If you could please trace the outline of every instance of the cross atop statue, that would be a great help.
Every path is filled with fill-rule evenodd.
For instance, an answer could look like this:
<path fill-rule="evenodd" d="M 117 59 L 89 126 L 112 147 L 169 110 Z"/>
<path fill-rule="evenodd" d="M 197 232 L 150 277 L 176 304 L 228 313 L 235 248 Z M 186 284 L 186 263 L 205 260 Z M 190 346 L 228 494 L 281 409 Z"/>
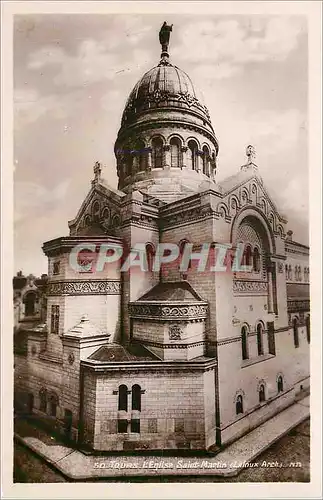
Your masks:
<path fill-rule="evenodd" d="M 94 181 L 98 183 L 101 177 L 101 173 L 102 169 L 101 165 L 97 160 L 93 168 L 94 174 Z"/>
<path fill-rule="evenodd" d="M 170 37 L 170 32 L 172 32 L 173 23 L 172 25 L 167 25 L 167 22 L 165 21 L 162 26 L 159 33 L 159 40 L 162 47 L 162 56 L 167 55 L 168 57 L 168 48 Z"/>
<path fill-rule="evenodd" d="M 256 151 L 253 145 L 248 145 L 246 149 L 247 161 L 248 164 L 252 164 L 256 157 Z"/>

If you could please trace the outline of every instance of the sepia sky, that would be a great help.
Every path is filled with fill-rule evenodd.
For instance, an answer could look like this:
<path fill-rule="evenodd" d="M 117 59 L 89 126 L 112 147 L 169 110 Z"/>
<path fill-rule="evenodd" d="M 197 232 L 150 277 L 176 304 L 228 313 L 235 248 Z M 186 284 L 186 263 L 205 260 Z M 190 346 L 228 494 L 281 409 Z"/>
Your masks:
<path fill-rule="evenodd" d="M 174 25 L 169 48 L 171 62 L 189 74 L 197 88 L 202 91 L 220 147 L 217 176 L 218 181 L 236 172 L 245 161 L 245 146 L 253 143 L 257 152 L 256 162 L 265 184 L 277 207 L 289 220 L 288 228 L 294 230 L 294 239 L 308 244 L 307 84 L 307 28 L 305 18 L 284 16 L 168 15 L 74 15 L 33 15 L 16 16 L 14 28 L 14 112 L 15 242 L 15 270 L 39 275 L 47 270 L 47 261 L 40 248 L 44 241 L 68 234 L 67 221 L 73 218 L 90 188 L 95 160 L 104 163 L 103 175 L 114 188 L 117 184 L 113 148 L 125 103 L 130 92 L 141 75 L 159 62 L 160 50 L 158 32 L 164 20 Z"/>

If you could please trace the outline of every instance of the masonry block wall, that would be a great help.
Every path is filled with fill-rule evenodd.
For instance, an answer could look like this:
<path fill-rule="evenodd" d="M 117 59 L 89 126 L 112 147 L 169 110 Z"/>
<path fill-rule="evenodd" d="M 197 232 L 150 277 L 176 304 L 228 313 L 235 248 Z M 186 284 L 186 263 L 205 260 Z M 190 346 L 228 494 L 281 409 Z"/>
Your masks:
<path fill-rule="evenodd" d="M 185 370 L 184 365 L 182 370 L 159 370 L 140 372 L 131 367 L 125 372 L 111 372 L 97 376 L 96 397 L 96 421 L 93 447 L 98 450 L 156 449 L 189 448 L 193 449 L 204 448 L 207 442 L 211 442 L 214 435 L 214 370 L 205 373 L 196 371 Z M 135 416 L 140 418 L 140 434 L 131 432 L 130 423 L 127 432 L 117 433 L 118 407 L 118 389 L 121 384 L 125 384 L 130 392 L 133 385 L 138 383 L 143 392 L 141 396 L 141 410 L 139 414 L 135 412 Z M 88 371 L 85 377 L 85 406 L 88 406 L 91 398 L 93 399 L 93 378 L 87 382 Z M 131 409 L 131 393 L 128 397 L 128 409 L 125 417 L 130 421 L 133 413 Z M 205 398 L 206 389 L 209 395 Z"/>

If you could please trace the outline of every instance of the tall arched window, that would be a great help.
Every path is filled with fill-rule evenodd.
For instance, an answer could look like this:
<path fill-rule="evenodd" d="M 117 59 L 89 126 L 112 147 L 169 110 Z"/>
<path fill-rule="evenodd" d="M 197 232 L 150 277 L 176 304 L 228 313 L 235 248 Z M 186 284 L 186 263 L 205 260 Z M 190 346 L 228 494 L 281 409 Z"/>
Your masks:
<path fill-rule="evenodd" d="M 131 176 L 132 172 L 133 162 L 133 157 L 130 151 L 130 150 L 125 153 L 125 165 L 126 177 Z"/>
<path fill-rule="evenodd" d="M 242 265 L 248 266 L 252 265 L 252 250 L 250 245 L 246 245 L 244 249 L 244 251 L 242 259 Z"/>
<path fill-rule="evenodd" d="M 136 159 L 137 167 L 138 171 L 145 171 L 147 168 L 148 160 L 144 142 L 142 140 L 138 140 L 136 143 L 135 148 Z"/>
<path fill-rule="evenodd" d="M 299 281 L 302 281 L 302 270 L 300 265 L 298 268 L 298 275 Z"/>
<path fill-rule="evenodd" d="M 162 168 L 163 166 L 163 142 L 161 138 L 154 138 L 152 141 L 152 164 L 153 168 Z"/>
<path fill-rule="evenodd" d="M 39 397 L 40 403 L 39 408 L 42 412 L 46 413 L 47 409 L 47 393 L 46 389 L 42 388 L 39 392 Z"/>
<path fill-rule="evenodd" d="M 257 344 L 258 356 L 263 355 L 263 327 L 262 323 L 258 323 L 257 328 Z"/>
<path fill-rule="evenodd" d="M 306 334 L 308 343 L 310 343 L 310 318 L 309 314 L 306 318 Z"/>
<path fill-rule="evenodd" d="M 283 392 L 284 388 L 283 381 L 283 379 L 281 375 L 277 378 L 277 389 L 278 393 Z"/>
<path fill-rule="evenodd" d="M 241 341 L 242 355 L 242 359 L 244 360 L 248 359 L 249 355 L 248 354 L 248 334 L 247 327 L 245 326 L 243 326 L 241 330 Z"/>
<path fill-rule="evenodd" d="M 198 147 L 196 142 L 192 140 L 191 139 L 188 143 L 188 147 L 190 152 L 190 156 L 189 161 L 190 159 L 190 165 L 191 169 L 196 171 L 197 169 L 197 160 L 198 156 L 197 155 Z"/>
<path fill-rule="evenodd" d="M 32 291 L 27 293 L 24 299 L 25 305 L 25 316 L 33 316 L 35 313 L 35 308 L 36 296 L 35 292 Z"/>
<path fill-rule="evenodd" d="M 209 175 L 209 160 L 210 156 L 209 151 L 207 146 L 204 146 L 202 152 L 203 150 L 203 174 L 210 176 Z"/>
<path fill-rule="evenodd" d="M 257 247 L 255 247 L 253 253 L 253 270 L 256 272 L 260 272 L 261 268 L 260 263 L 260 255 L 259 251 Z"/>
<path fill-rule="evenodd" d="M 299 339 L 298 324 L 298 320 L 299 319 L 295 318 L 293 320 L 293 328 L 294 344 L 295 348 L 298 348 L 299 346 Z"/>
<path fill-rule="evenodd" d="M 145 246 L 146 251 L 147 267 L 147 271 L 152 272 L 153 270 L 154 258 L 155 254 L 155 250 L 153 245 L 149 243 Z"/>
<path fill-rule="evenodd" d="M 293 279 L 292 274 L 292 269 L 291 265 L 289 265 L 288 270 L 288 279 L 291 280 Z"/>
<path fill-rule="evenodd" d="M 238 395 L 236 399 L 236 415 L 244 413 L 243 412 L 243 399 L 242 395 Z"/>
<path fill-rule="evenodd" d="M 137 384 L 136 384 L 132 386 L 132 410 L 142 411 L 141 410 L 141 387 Z"/>
<path fill-rule="evenodd" d="M 182 260 L 186 244 L 189 243 L 186 239 L 179 241 L 179 267 Z M 188 269 L 191 269 L 191 260 L 189 260 L 188 267 Z"/>
<path fill-rule="evenodd" d="M 50 395 L 49 400 L 49 414 L 54 417 L 56 417 L 58 402 L 58 396 L 54 393 Z"/>
<path fill-rule="evenodd" d="M 119 386 L 118 396 L 119 394 L 118 405 L 118 410 L 121 411 L 127 411 L 128 409 L 128 390 L 126 385 L 123 384 Z"/>
<path fill-rule="evenodd" d="M 261 384 L 259 387 L 259 401 L 260 403 L 265 401 L 266 397 L 265 399 L 265 388 L 264 384 Z"/>
<path fill-rule="evenodd" d="M 297 282 L 299 278 L 298 275 L 298 266 L 295 266 L 294 272 L 295 274 L 295 279 Z"/>
<path fill-rule="evenodd" d="M 179 139 L 177 138 L 172 138 L 170 141 L 171 162 L 171 167 L 180 168 L 182 165 L 182 161 L 181 154 L 182 156 L 181 149 L 181 143 Z"/>

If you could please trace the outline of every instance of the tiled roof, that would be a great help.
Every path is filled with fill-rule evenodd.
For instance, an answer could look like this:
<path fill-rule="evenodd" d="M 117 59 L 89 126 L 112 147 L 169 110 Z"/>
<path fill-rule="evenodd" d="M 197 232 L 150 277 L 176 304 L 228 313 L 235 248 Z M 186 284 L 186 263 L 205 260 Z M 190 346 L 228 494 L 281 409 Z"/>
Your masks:
<path fill-rule="evenodd" d="M 130 345 L 126 347 L 120 344 L 114 343 L 110 343 L 100 347 L 100 348 L 91 355 L 90 355 L 88 359 L 104 362 L 111 362 L 134 361 L 141 361 L 157 359 L 156 357 L 139 344 Z"/>

